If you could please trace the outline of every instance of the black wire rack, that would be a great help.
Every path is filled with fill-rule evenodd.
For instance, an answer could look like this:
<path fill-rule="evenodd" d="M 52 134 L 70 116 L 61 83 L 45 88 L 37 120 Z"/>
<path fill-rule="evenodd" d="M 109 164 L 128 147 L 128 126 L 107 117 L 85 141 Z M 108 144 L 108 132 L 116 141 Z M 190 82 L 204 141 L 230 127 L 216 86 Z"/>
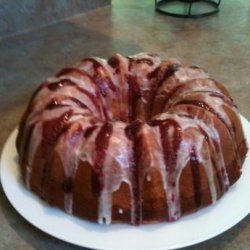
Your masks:
<path fill-rule="evenodd" d="M 219 6 L 221 2 L 221 0 L 172 0 L 155 0 L 155 10 L 161 13 L 176 17 L 189 18 L 198 18 L 207 16 L 212 15 L 218 12 L 219 12 Z"/>

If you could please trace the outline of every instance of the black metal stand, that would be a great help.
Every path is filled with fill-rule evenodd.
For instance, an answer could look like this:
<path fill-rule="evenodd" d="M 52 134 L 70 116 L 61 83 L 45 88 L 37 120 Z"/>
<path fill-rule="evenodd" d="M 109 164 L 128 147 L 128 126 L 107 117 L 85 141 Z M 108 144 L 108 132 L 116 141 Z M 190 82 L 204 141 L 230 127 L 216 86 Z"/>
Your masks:
<path fill-rule="evenodd" d="M 198 18 L 208 16 L 216 13 L 219 12 L 219 6 L 222 0 L 172 0 L 155 0 L 155 10 L 161 13 L 176 17 L 189 18 Z M 197 10 L 194 14 L 192 11 L 193 4 L 197 4 L 199 3 L 201 5 L 197 13 Z M 173 7 L 183 7 L 183 13 L 177 13 Z M 206 7 L 210 7 L 208 11 Z"/>

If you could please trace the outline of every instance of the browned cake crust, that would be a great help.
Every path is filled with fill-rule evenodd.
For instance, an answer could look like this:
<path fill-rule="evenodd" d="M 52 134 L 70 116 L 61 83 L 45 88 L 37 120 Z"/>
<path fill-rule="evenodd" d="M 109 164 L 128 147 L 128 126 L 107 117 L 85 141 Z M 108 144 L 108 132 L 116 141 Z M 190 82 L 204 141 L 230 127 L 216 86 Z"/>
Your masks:
<path fill-rule="evenodd" d="M 41 85 L 33 95 L 20 123 L 17 141 L 17 147 L 22 175 L 27 187 L 51 205 L 88 220 L 106 224 L 115 223 L 146 224 L 167 221 L 175 221 L 183 215 L 192 213 L 215 202 L 240 178 L 241 170 L 247 151 L 247 147 L 237 109 L 232 99 L 223 84 L 211 78 L 207 72 L 196 66 L 183 66 L 176 59 L 162 60 L 157 55 L 144 53 L 127 57 L 116 54 L 107 61 L 99 58 L 86 58 L 72 67 L 64 69 Z"/>

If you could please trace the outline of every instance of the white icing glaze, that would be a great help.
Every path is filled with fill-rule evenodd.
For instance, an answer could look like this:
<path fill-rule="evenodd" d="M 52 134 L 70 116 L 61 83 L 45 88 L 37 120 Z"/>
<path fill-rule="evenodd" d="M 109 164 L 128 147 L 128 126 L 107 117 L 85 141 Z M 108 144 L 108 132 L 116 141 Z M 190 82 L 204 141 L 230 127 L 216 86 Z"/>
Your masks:
<path fill-rule="evenodd" d="M 93 166 L 95 161 L 95 143 L 96 137 L 98 134 L 101 127 L 101 125 L 99 125 L 85 141 L 86 142 L 82 144 L 82 147 L 80 151 L 80 160 L 88 162 L 91 166 Z"/>
<path fill-rule="evenodd" d="M 119 111 L 120 119 L 123 121 L 127 121 L 128 113 L 129 109 L 128 104 L 128 84 L 127 79 L 126 72 L 128 72 L 128 59 L 124 57 L 119 54 L 115 54 L 112 58 L 118 61 L 117 67 L 118 68 L 114 69 L 109 66 L 109 70 L 112 72 L 111 75 L 113 81 L 116 86 L 119 90 Z"/>
<path fill-rule="evenodd" d="M 79 68 L 79 69 L 84 71 L 88 73 L 91 77 L 92 76 L 95 74 L 95 71 L 93 67 L 93 63 L 91 61 L 85 60 L 86 61 L 82 61 L 75 64 L 74 67 Z"/>
<path fill-rule="evenodd" d="M 213 172 L 213 166 L 211 162 L 211 155 L 204 135 L 199 132 L 198 127 L 199 125 L 207 133 L 209 137 L 214 139 L 218 143 L 218 147 L 217 152 L 211 139 L 210 139 L 210 145 L 216 158 L 216 162 L 218 162 L 217 168 L 219 168 L 219 173 L 223 173 L 222 180 L 223 185 L 225 193 L 229 185 L 229 181 L 225 165 L 221 147 L 220 139 L 217 130 L 212 126 L 207 126 L 202 120 L 186 118 L 187 117 L 179 117 L 175 114 L 164 113 L 158 116 L 157 119 L 164 120 L 169 119 L 173 119 L 178 122 L 182 130 L 183 137 L 181 143 L 177 152 L 177 161 L 175 171 L 176 181 L 176 185 L 172 185 L 167 180 L 167 191 L 166 193 L 169 212 L 169 216 L 170 220 L 174 220 L 178 219 L 181 215 L 179 195 L 179 180 L 183 169 L 187 164 L 190 159 L 190 149 L 192 145 L 196 147 L 198 161 L 202 164 L 206 173 L 210 190 L 212 201 L 213 203 L 217 198 L 216 190 L 215 186 Z M 171 131 L 168 136 L 171 141 Z M 173 201 L 172 197 L 176 197 Z"/>
<path fill-rule="evenodd" d="M 146 176 L 146 180 L 149 182 L 151 182 L 151 175 L 149 174 Z"/>
<path fill-rule="evenodd" d="M 199 92 L 203 91 L 204 92 L 209 91 L 213 93 L 221 93 L 221 91 L 216 85 L 214 81 L 210 79 L 195 79 L 197 80 L 192 80 L 189 82 L 182 83 L 178 84 L 168 84 L 167 80 L 163 86 L 163 90 L 165 94 L 171 95 L 169 99 L 167 101 L 163 110 L 168 110 L 171 105 L 177 100 L 181 98 L 186 94 L 195 92 Z M 173 93 L 172 93 L 176 87 L 180 87 L 179 86 L 181 87 Z"/>
<path fill-rule="evenodd" d="M 131 193 L 132 191 L 132 178 L 130 168 L 131 164 L 132 152 L 132 143 L 127 138 L 124 131 L 126 124 L 122 122 L 115 122 L 113 125 L 113 131 L 109 141 L 109 144 L 103 166 L 103 189 L 100 196 L 99 201 L 99 207 L 98 222 L 102 224 L 103 223 L 110 224 L 112 217 L 112 193 L 118 190 L 122 182 L 128 183 Z M 134 208 L 133 193 L 131 195 L 131 220 L 134 221 Z"/>
<path fill-rule="evenodd" d="M 124 121 L 128 121 L 129 106 L 128 89 L 129 91 L 128 75 L 135 78 L 140 90 L 139 114 L 144 117 L 146 113 L 145 108 L 148 101 L 144 96 L 144 92 L 150 92 L 154 83 L 147 76 L 168 61 L 162 62 L 158 56 L 142 53 L 126 58 L 118 54 L 115 56 L 120 65 L 118 70 L 109 65 L 107 61 L 96 57 L 78 63 L 74 66 L 87 74 L 83 75 L 72 73 L 55 78 L 48 78 L 47 83 L 52 84 L 60 80 L 69 79 L 82 89 L 87 91 L 96 97 L 100 90 L 97 84 L 92 82 L 96 72 L 92 59 L 101 65 L 98 69 L 98 77 L 109 77 L 117 90 L 111 90 L 106 81 L 104 88 L 107 94 L 95 99 L 98 107 L 96 107 L 93 100 L 73 86 L 65 86 L 53 91 L 45 86 L 38 92 L 32 102 L 31 111 L 25 121 L 25 127 L 22 137 L 24 142 L 20 147 L 20 155 L 23 156 L 25 143 L 28 137 L 28 130 L 34 125 L 29 143 L 25 178 L 26 184 L 29 188 L 32 168 L 35 167 L 34 158 L 42 139 L 42 126 L 44 122 L 57 118 L 69 111 L 73 112 L 67 123 L 72 124 L 68 130 L 61 135 L 54 149 L 60 157 L 66 179 L 70 178 L 74 179 L 79 161 L 87 161 L 92 167 L 95 163 L 96 155 L 95 141 L 105 118 L 104 112 L 106 111 L 109 120 L 116 120 L 123 117 Z M 204 121 L 201 114 L 197 114 L 194 119 L 166 112 L 153 118 L 157 120 L 173 119 L 180 127 L 182 138 L 176 153 L 177 154 L 174 172 L 170 174 L 167 170 L 161 136 L 159 126 L 150 126 L 144 122 L 137 136 L 141 136 L 143 143 L 143 150 L 139 159 L 144 163 L 140 170 L 139 193 L 143 192 L 143 185 L 145 178 L 150 183 L 152 179 L 151 172 L 155 168 L 160 174 L 166 195 L 166 201 L 168 208 L 168 215 L 170 220 L 177 220 L 181 215 L 179 182 L 183 171 L 190 161 L 190 148 L 195 147 L 198 163 L 203 166 L 210 190 L 212 202 L 216 201 L 218 197 L 214 177 L 214 167 L 218 170 L 223 186 L 223 192 L 227 191 L 230 184 L 221 147 L 220 137 L 212 121 Z M 113 121 L 113 129 L 102 168 L 103 174 L 103 188 L 100 194 L 99 201 L 98 222 L 108 224 L 112 222 L 112 194 L 119 189 L 124 181 L 128 186 L 130 191 L 131 221 L 133 225 L 136 221 L 136 207 L 132 173 L 133 143 L 125 134 L 126 122 Z M 211 96 L 208 92 L 214 92 L 223 94 L 221 90 L 203 69 L 195 67 L 179 67 L 172 76 L 165 79 L 157 91 L 157 96 L 169 94 L 178 86 L 183 85 L 180 89 L 173 94 L 164 109 L 174 111 L 174 105 L 183 100 L 192 100 L 192 96 L 196 95 L 196 100 L 200 99 L 211 106 L 225 123 L 234 139 L 236 138 L 232 122 L 223 107 L 226 106 L 237 115 L 237 110 L 219 97 Z M 84 140 L 84 136 L 73 142 L 70 139 L 76 125 L 80 125 L 82 134 L 88 127 L 97 126 L 93 133 Z M 64 208 L 68 213 L 72 213 L 73 205 L 72 192 L 64 192 Z M 58 107 L 52 110 L 45 109 L 53 98 L 58 98 L 63 105 L 69 105 L 66 107 Z M 167 132 L 170 150 L 174 152 L 174 128 L 170 126 Z M 60 99 L 64 96 L 75 98 L 89 108 L 81 107 L 71 99 Z M 233 140 L 236 156 L 240 165 L 236 142 Z M 142 211 L 138 211 L 139 221 L 143 220 Z M 169 60 L 169 64 L 180 63 L 174 60 Z M 122 215 L 124 211 L 120 207 L 117 212 Z M 200 128 L 207 134 L 208 138 L 201 132 Z M 217 164 L 213 166 L 212 156 Z"/>
<path fill-rule="evenodd" d="M 175 76 L 179 82 L 186 82 L 195 79 L 202 79 L 209 78 L 209 74 L 202 69 L 200 68 L 199 68 L 181 67 L 180 69 L 175 72 Z"/>
<path fill-rule="evenodd" d="M 131 68 L 130 66 L 129 73 L 134 77 L 135 77 L 137 83 L 139 83 L 139 87 L 141 95 L 141 102 L 139 102 L 140 106 L 139 111 L 142 117 L 145 117 L 145 113 L 146 113 L 144 105 L 148 102 L 147 101 L 145 97 L 145 92 L 150 92 L 152 88 L 152 83 L 148 77 L 148 74 L 153 71 L 160 65 L 161 61 L 160 57 L 156 56 L 152 56 L 148 54 L 144 53 L 141 53 L 134 56 L 130 56 L 129 58 L 132 59 Z M 140 62 L 140 60 L 149 60 L 150 64 L 147 63 L 137 63 L 138 60 Z"/>
<path fill-rule="evenodd" d="M 51 110 L 42 110 L 44 111 L 38 114 L 34 113 L 35 114 L 31 113 L 27 118 L 27 126 L 29 126 L 38 122 L 42 122 L 42 123 L 46 121 L 54 119 L 59 117 L 65 113 L 71 110 L 71 108 L 69 107 L 63 107 L 59 108 Z"/>
<path fill-rule="evenodd" d="M 225 124 L 229 131 L 233 139 L 232 141 L 234 148 L 235 155 L 237 163 L 239 166 L 242 164 L 240 158 L 237 147 L 236 136 L 233 126 L 232 120 L 231 119 L 228 114 L 225 110 L 225 106 L 226 107 L 232 111 L 236 117 L 238 116 L 238 112 L 229 98 L 223 95 L 222 96 L 223 98 L 218 97 L 220 96 L 216 96 L 210 95 L 215 93 L 214 91 L 210 92 L 211 91 L 205 92 L 199 92 L 203 89 L 197 92 L 192 87 L 190 91 L 179 95 L 168 103 L 169 104 L 165 106 L 165 110 L 167 110 L 173 106 L 180 101 L 185 100 L 193 100 L 195 94 L 195 100 L 200 100 L 205 103 L 209 105 L 209 107 L 213 109 L 213 111 L 209 111 L 217 115 L 221 121 Z M 189 98 L 191 95 L 191 99 Z M 224 101 L 224 99 L 226 100 L 228 101 Z M 217 91 L 219 92 L 218 88 Z M 231 105 L 228 104 L 231 103 Z"/>
<path fill-rule="evenodd" d="M 39 146 L 42 139 L 42 125 L 43 124 L 40 123 L 36 124 L 32 133 L 30 140 L 28 154 L 28 163 L 26 167 L 26 171 L 25 182 L 28 188 L 30 188 L 30 180 L 32 169 L 34 158 L 37 151 L 38 146 Z"/>
<path fill-rule="evenodd" d="M 78 168 L 80 151 L 81 147 L 84 142 L 84 138 L 83 136 L 85 128 L 86 128 L 89 124 L 84 125 L 87 126 L 82 128 L 81 123 L 79 123 L 75 122 L 60 138 L 55 148 L 55 152 L 57 152 L 61 160 L 61 163 L 63 167 L 66 180 L 70 179 L 74 181 L 75 174 Z M 72 213 L 73 204 L 72 195 L 72 191 L 68 191 L 64 193 L 64 197 L 65 211 L 68 213 Z M 77 135 L 74 134 L 77 133 Z"/>
<path fill-rule="evenodd" d="M 40 93 L 39 98 L 34 99 L 39 101 L 33 102 L 33 114 L 36 114 L 40 112 L 45 109 L 46 105 L 48 105 L 53 98 L 57 98 L 59 99 L 65 96 L 66 97 L 72 97 L 78 100 L 82 103 L 86 105 L 90 111 L 91 112 L 95 115 L 99 115 L 99 111 L 93 103 L 93 101 L 85 94 L 75 89 L 74 86 L 66 86 L 62 88 L 60 88 L 56 91 L 51 91 L 47 88 L 46 87 L 42 89 L 39 93 Z M 79 107 L 76 103 L 69 99 L 69 100 L 65 101 L 64 99 L 61 104 L 65 104 L 70 103 L 72 107 Z"/>
<path fill-rule="evenodd" d="M 172 90 L 177 87 L 184 84 L 191 85 L 187 83 L 194 81 L 198 82 L 196 83 L 202 85 L 203 80 L 207 81 L 208 79 L 209 81 L 209 75 L 201 69 L 194 69 L 187 67 L 181 67 L 170 77 L 165 79 L 161 86 L 160 87 L 157 92 L 157 95 L 161 95 L 163 93 L 171 93 Z M 196 88 L 195 85 L 194 88 Z"/>

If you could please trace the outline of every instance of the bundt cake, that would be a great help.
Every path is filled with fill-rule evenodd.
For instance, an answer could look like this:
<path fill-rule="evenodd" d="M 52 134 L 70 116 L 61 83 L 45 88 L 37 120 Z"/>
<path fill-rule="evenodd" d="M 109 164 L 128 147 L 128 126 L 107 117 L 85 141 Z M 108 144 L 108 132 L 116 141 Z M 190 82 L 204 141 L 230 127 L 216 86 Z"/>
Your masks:
<path fill-rule="evenodd" d="M 16 144 L 18 152 L 21 172 L 25 183 L 28 188 L 50 204 L 89 221 L 97 221 L 102 224 L 118 223 L 142 224 L 176 220 L 183 215 L 192 213 L 216 201 L 239 179 L 243 162 L 247 151 L 247 147 L 237 109 L 226 88 L 219 82 L 215 80 L 204 70 L 197 66 L 184 66 L 175 59 L 162 60 L 156 54 L 143 53 L 127 57 L 116 54 L 108 60 L 94 57 L 84 59 L 73 66 L 62 70 L 55 76 L 42 83 L 32 96 L 27 109 L 21 120 Z"/>

